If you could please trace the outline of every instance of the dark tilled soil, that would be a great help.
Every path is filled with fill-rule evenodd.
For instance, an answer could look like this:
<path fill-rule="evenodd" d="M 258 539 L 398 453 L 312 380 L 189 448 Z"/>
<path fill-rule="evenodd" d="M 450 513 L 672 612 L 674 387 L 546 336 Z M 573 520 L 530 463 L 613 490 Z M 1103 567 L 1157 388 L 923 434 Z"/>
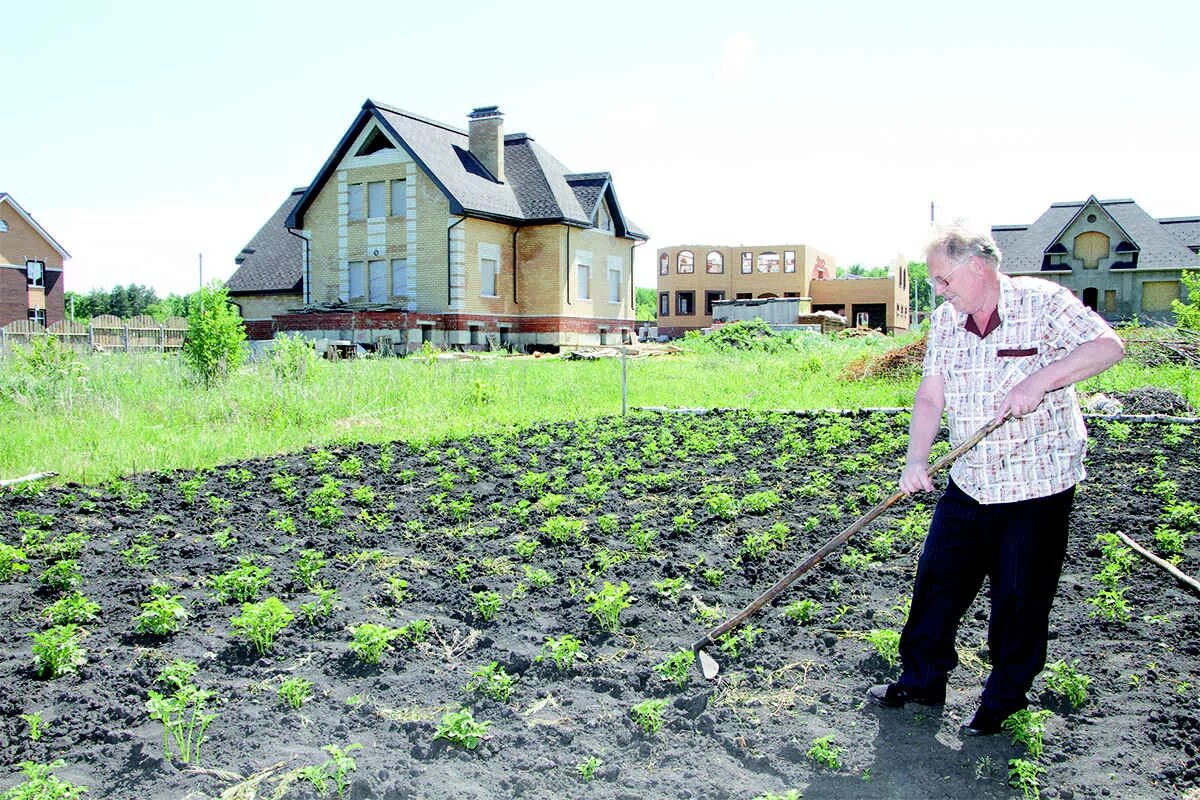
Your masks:
<path fill-rule="evenodd" d="M 681 689 L 654 668 L 738 609 L 892 490 L 905 440 L 906 415 L 782 415 L 721 413 L 702 416 L 635 415 L 431 446 L 354 446 L 268 459 L 202 473 L 142 474 L 105 487 L 26 488 L 0 496 L 0 542 L 28 545 L 30 570 L 0 584 L 0 792 L 19 783 L 20 761 L 65 761 L 55 773 L 99 798 L 297 798 L 321 796 L 298 770 L 326 762 L 325 746 L 358 746 L 344 796 L 359 798 L 748 798 L 796 789 L 808 798 L 1013 798 L 1022 794 L 1007 784 L 1009 758 L 1033 758 L 1006 736 L 963 740 L 957 726 L 973 712 L 987 668 L 986 588 L 959 631 L 960 659 L 945 708 L 876 709 L 862 702 L 867 686 L 898 675 L 864 638 L 869 631 L 899 629 L 932 496 L 901 501 L 752 620 L 759 633 L 737 656 L 711 648 L 723 668 L 713 684 L 691 669 Z M 1187 504 L 1200 501 L 1195 426 L 1093 421 L 1089 476 L 1077 496 L 1072 543 L 1053 617 L 1049 661 L 1071 660 L 1092 679 L 1084 705 L 1077 709 L 1037 681 L 1031 707 L 1049 709 L 1040 781 L 1042 797 L 1182 798 L 1200 788 L 1200 599 L 1139 557 L 1121 579 L 1131 614 L 1128 623 L 1100 621 L 1091 614 L 1103 560 L 1096 536 L 1119 529 L 1152 546 L 1174 483 L 1178 525 L 1188 528 Z M 97 619 L 83 624 L 86 664 L 55 680 L 35 675 L 30 633 L 48 628 L 44 609 L 62 594 L 40 584 L 39 575 L 70 545 L 72 532 L 83 532 L 80 591 L 101 607 Z M 215 718 L 192 765 L 164 755 L 162 727 L 147 716 L 146 703 L 160 670 L 174 658 L 195 662 L 194 685 L 213 692 Z M 233 634 L 230 623 L 241 607 L 214 600 L 210 577 L 234 568 L 242 556 L 273 571 L 260 597 L 276 596 L 298 615 L 263 656 Z M 348 627 L 371 621 L 396 628 L 418 619 L 431 621 L 432 634 L 420 645 L 397 640 L 376 666 L 352 654 Z M 163 638 L 137 634 L 133 623 L 155 580 L 182 597 L 188 616 L 180 632 Z M 328 557 L 318 579 L 339 595 L 333 615 L 308 625 L 299 609 L 317 597 L 293 577 L 293 566 L 306 548 Z M 632 604 L 620 613 L 618 632 L 604 632 L 589 613 L 587 596 L 606 582 L 628 582 Z M 443 714 L 465 707 L 490 727 L 475 751 L 434 738 Z M 518 679 L 506 702 L 466 689 L 474 671 L 494 661 Z M 547 637 L 578 636 L 586 658 L 563 670 L 539 656 Z M 663 728 L 650 735 L 635 725 L 629 708 L 646 700 L 665 700 Z M 785 545 L 757 560 L 744 552 L 746 538 L 783 523 Z M 283 678 L 311 680 L 315 694 L 298 712 L 276 697 Z M 582 533 L 558 544 L 544 523 L 555 515 L 584 522 Z M 831 735 L 841 766 L 822 766 L 808 755 L 815 739 Z M 807 625 L 788 620 L 783 606 L 805 598 L 820 604 Z M 474 594 L 488 590 L 503 598 L 493 619 L 481 619 Z M 1200 537 L 1192 536 L 1179 566 L 1200 573 Z M 20 715 L 40 712 L 48 730 L 35 742 Z M 678 598 L 664 598 L 655 583 L 682 578 Z M 722 517 L 721 491 L 742 506 Z M 593 757 L 598 762 L 590 783 L 577 768 Z M 531 557 L 518 554 L 518 541 L 539 542 Z M 550 572 L 554 583 L 540 587 L 532 569 Z M 325 482 L 342 498 L 310 495 Z"/>

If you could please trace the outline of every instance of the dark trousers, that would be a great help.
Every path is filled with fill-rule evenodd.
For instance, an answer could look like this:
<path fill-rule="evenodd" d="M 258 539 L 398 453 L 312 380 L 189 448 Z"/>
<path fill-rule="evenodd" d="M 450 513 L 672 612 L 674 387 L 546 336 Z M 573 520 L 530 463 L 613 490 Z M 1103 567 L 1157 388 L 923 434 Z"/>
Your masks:
<path fill-rule="evenodd" d="M 1049 496 L 1010 503 L 981 505 L 951 482 L 936 507 L 918 566 L 910 614 L 900 639 L 900 652 L 904 669 L 899 684 L 919 691 L 945 685 L 947 673 L 959 663 L 954 644 L 958 625 L 987 577 L 990 581 L 991 605 L 988 639 L 992 669 L 981 698 L 981 708 L 1005 715 L 1027 706 L 1026 693 L 1045 664 L 1048 621 L 1066 550 L 1068 522 L 1075 487 Z"/>

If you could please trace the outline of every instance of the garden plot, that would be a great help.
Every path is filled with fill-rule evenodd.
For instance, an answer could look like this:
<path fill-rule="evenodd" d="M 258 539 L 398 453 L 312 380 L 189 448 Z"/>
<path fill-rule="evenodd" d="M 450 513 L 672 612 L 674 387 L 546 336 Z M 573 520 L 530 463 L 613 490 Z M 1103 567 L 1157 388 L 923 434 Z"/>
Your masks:
<path fill-rule="evenodd" d="M 1035 704 L 1010 736 L 960 741 L 957 725 L 973 711 L 987 666 L 985 596 L 966 615 L 946 708 L 888 711 L 863 706 L 866 687 L 899 674 L 894 653 L 933 496 L 906 498 L 711 651 L 723 665 L 717 681 L 704 683 L 687 648 L 892 490 L 903 455 L 907 414 L 799 415 L 731 412 L 692 416 L 638 414 L 429 445 L 345 446 L 235 464 L 212 471 L 140 474 L 99 486 L 19 487 L 0 496 L 0 792 L 19 785 L 87 786 L 92 798 L 489 798 L 1022 797 L 1181 797 L 1200 788 L 1200 603 L 1169 577 L 1106 536 L 1119 529 L 1197 574 L 1198 429 L 1181 423 L 1093 421 L 1088 478 L 1077 496 L 1070 549 L 1052 622 L 1048 672 L 1034 687 Z"/>

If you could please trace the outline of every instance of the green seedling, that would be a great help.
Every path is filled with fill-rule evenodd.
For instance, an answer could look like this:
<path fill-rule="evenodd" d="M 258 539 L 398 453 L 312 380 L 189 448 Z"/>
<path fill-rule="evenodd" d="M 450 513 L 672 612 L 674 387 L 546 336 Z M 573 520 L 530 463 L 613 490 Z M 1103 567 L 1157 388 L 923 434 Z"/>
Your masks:
<path fill-rule="evenodd" d="M 1046 710 L 1031 712 L 1027 709 L 1021 709 L 1004 720 L 1002 724 L 1003 729 L 1009 733 L 1014 744 L 1020 744 L 1024 745 L 1029 755 L 1035 760 L 1041 757 L 1043 750 L 1043 744 L 1046 719 L 1051 716 L 1052 711 Z"/>
<path fill-rule="evenodd" d="M 755 640 L 759 634 L 763 633 L 763 629 L 747 623 L 739 630 L 730 631 L 718 637 L 720 649 L 733 658 L 740 658 L 743 648 L 748 649 L 753 646 Z"/>
<path fill-rule="evenodd" d="M 56 601 L 46 608 L 45 615 L 52 624 L 57 625 L 88 622 L 96 619 L 100 606 L 79 592 L 72 592 Z"/>
<path fill-rule="evenodd" d="M 0 542 L 0 582 L 10 581 L 15 575 L 27 572 L 29 568 L 24 549 Z"/>
<path fill-rule="evenodd" d="M 519 677 L 508 673 L 495 660 L 488 664 L 477 669 L 472 674 L 472 680 L 465 686 L 466 690 L 482 693 L 499 702 L 507 702 Z"/>
<path fill-rule="evenodd" d="M 558 544 L 565 544 L 574 539 L 581 537 L 585 526 L 585 520 L 577 519 L 556 515 L 547 519 L 542 525 L 540 529 L 546 536 L 549 541 Z"/>
<path fill-rule="evenodd" d="M 292 574 L 294 579 L 310 590 L 319 585 L 318 576 L 320 572 L 327 564 L 327 559 L 324 552 L 314 549 L 303 549 L 293 567 Z"/>
<path fill-rule="evenodd" d="M 157 636 L 166 636 L 177 632 L 187 617 L 187 613 L 182 604 L 183 595 L 168 595 L 169 586 L 155 582 L 150 588 L 152 598 L 141 605 L 142 611 L 135 619 L 135 630 L 139 633 Z"/>
<path fill-rule="evenodd" d="M 86 662 L 86 652 L 78 642 L 80 631 L 76 624 L 55 625 L 42 633 L 34 632 L 30 634 L 34 640 L 32 647 L 35 671 L 39 676 L 53 679 L 74 671 Z"/>
<path fill-rule="evenodd" d="M 653 582 L 653 585 L 662 599 L 671 602 L 677 602 L 685 586 L 685 579 L 681 576 L 673 578 L 665 578 L 661 580 Z"/>
<path fill-rule="evenodd" d="M 900 632 L 888 629 L 872 629 L 863 636 L 874 648 L 876 653 L 886 662 L 889 667 L 895 667 L 899 660 Z"/>
<path fill-rule="evenodd" d="M 278 690 L 277 694 L 281 702 L 293 709 L 298 710 L 313 696 L 313 683 L 300 676 L 293 676 L 283 680 Z"/>
<path fill-rule="evenodd" d="M 352 638 L 349 648 L 363 663 L 374 664 L 379 663 L 385 650 L 390 650 L 392 646 L 392 641 L 401 636 L 400 629 L 396 629 L 375 623 L 368 622 L 349 628 Z"/>
<path fill-rule="evenodd" d="M 788 619 L 798 624 L 804 625 L 812 621 L 821 607 L 819 603 L 811 599 L 806 598 L 789 604 L 785 609 L 785 614 Z"/>
<path fill-rule="evenodd" d="M 1025 800 L 1039 800 L 1040 796 L 1039 775 L 1045 772 L 1044 768 L 1040 767 L 1036 762 L 1024 759 L 1016 758 L 1008 760 L 1009 774 L 1009 785 L 1022 791 Z"/>
<path fill-rule="evenodd" d="M 806 752 L 806 756 L 821 765 L 832 770 L 839 770 L 842 766 L 842 755 L 843 749 L 834 743 L 834 734 L 828 735 L 814 739 L 810 747 Z"/>
<path fill-rule="evenodd" d="M 23 760 L 19 765 L 25 776 L 25 780 L 8 790 L 1 796 L 3 800 L 78 800 L 87 790 L 87 786 L 78 786 L 62 780 L 52 774 L 52 770 L 65 766 L 65 760 L 58 759 L 46 764 Z"/>
<path fill-rule="evenodd" d="M 597 770 L 602 762 L 594 756 L 592 756 L 576 765 L 577 771 L 581 778 L 585 782 L 591 782 L 594 778 Z"/>
<path fill-rule="evenodd" d="M 490 722 L 476 721 L 469 709 L 463 708 L 457 711 L 448 712 L 443 715 L 434 736 L 435 740 L 442 739 L 463 747 L 468 750 L 475 750 L 486 735 Z"/>
<path fill-rule="evenodd" d="M 180 761 L 185 764 L 198 759 L 205 732 L 217 715 L 204 710 L 207 703 L 214 695 L 211 691 L 199 689 L 189 681 L 196 670 L 195 663 L 176 660 L 159 675 L 158 681 L 165 683 L 174 690 L 167 696 L 151 689 L 146 707 L 151 719 L 161 722 L 164 729 L 163 737 L 164 757 L 171 758 L 170 742 L 174 741 Z"/>
<path fill-rule="evenodd" d="M 39 579 L 42 584 L 51 590 L 65 592 L 77 588 L 82 581 L 82 574 L 77 563 L 74 559 L 63 559 L 56 562 L 41 573 Z"/>
<path fill-rule="evenodd" d="M 334 606 L 340 599 L 336 590 L 322 586 L 312 588 L 318 599 L 300 604 L 300 611 L 309 625 L 315 624 L 318 619 L 331 616 Z"/>
<path fill-rule="evenodd" d="M 425 641 L 432 629 L 432 624 L 429 620 L 418 619 L 405 624 L 398 628 L 399 637 L 403 639 L 411 646 L 419 645 Z"/>
<path fill-rule="evenodd" d="M 547 656 L 554 662 L 558 669 L 563 670 L 570 668 L 577 658 L 582 658 L 581 650 L 582 642 L 570 634 L 565 634 L 560 637 L 547 637 L 536 660 L 540 662 Z"/>
<path fill-rule="evenodd" d="M 745 495 L 741 501 L 741 509 L 750 514 L 759 515 L 767 513 L 779 505 L 783 501 L 778 493 L 773 490 L 766 490 Z"/>
<path fill-rule="evenodd" d="M 588 611 L 597 621 L 603 630 L 613 633 L 617 632 L 620 627 L 619 616 L 621 611 L 628 607 L 632 603 L 628 597 L 629 589 L 627 582 L 623 581 L 617 586 L 605 580 L 603 586 L 599 591 L 587 593 L 585 600 L 588 604 Z"/>
<path fill-rule="evenodd" d="M 302 768 L 298 773 L 300 778 L 309 782 L 317 794 L 323 797 L 328 796 L 330 783 L 338 797 L 343 797 L 349 788 L 349 773 L 356 770 L 356 762 L 349 754 L 362 748 L 362 744 L 354 743 L 344 749 L 332 744 L 324 746 L 323 750 L 330 754 L 330 758 L 320 765 L 312 765 Z"/>
<path fill-rule="evenodd" d="M 1086 700 L 1088 687 L 1091 681 L 1091 677 L 1077 671 L 1078 658 L 1069 664 L 1062 660 L 1049 664 L 1046 676 L 1046 682 L 1049 689 L 1067 699 L 1073 707 L 1078 708 L 1082 706 Z"/>
<path fill-rule="evenodd" d="M 701 576 L 706 583 L 715 588 L 718 588 L 724 580 L 725 574 L 724 570 L 714 567 L 705 568 L 701 573 Z"/>
<path fill-rule="evenodd" d="M 618 528 L 618 518 L 616 514 L 611 513 L 607 513 L 597 517 L 596 522 L 597 528 L 603 535 L 608 536 L 615 534 Z"/>
<path fill-rule="evenodd" d="M 513 545 L 514 549 L 520 558 L 528 560 L 532 558 L 539 544 L 537 540 L 531 539 L 519 538 Z"/>
<path fill-rule="evenodd" d="M 630 713 L 636 725 L 642 729 L 647 735 L 651 735 L 659 731 L 663 725 L 663 716 L 668 701 L 661 699 L 650 699 L 630 707 Z"/>
<path fill-rule="evenodd" d="M 503 598 L 499 593 L 489 590 L 473 592 L 476 611 L 482 620 L 489 621 L 495 616 L 503 602 Z"/>
<path fill-rule="evenodd" d="M 1132 614 L 1125 596 L 1126 587 L 1116 587 L 1118 588 L 1104 589 L 1086 599 L 1087 603 L 1093 606 L 1091 616 L 1113 622 L 1126 623 L 1131 619 Z"/>
<path fill-rule="evenodd" d="M 684 649 L 676 652 L 662 662 L 655 666 L 654 670 L 662 675 L 663 679 L 674 682 L 680 690 L 687 685 L 690 675 L 690 671 L 695 662 L 696 656 L 695 652 L 689 649 Z"/>
<path fill-rule="evenodd" d="M 239 557 L 239 566 L 228 571 L 211 577 L 209 582 L 213 589 L 215 598 L 221 603 L 238 602 L 243 603 L 254 600 L 269 582 L 272 571 L 270 567 L 257 566 L 250 557 Z"/>
<path fill-rule="evenodd" d="M 235 632 L 252 644 L 261 655 L 267 653 L 271 648 L 277 635 L 290 624 L 294 617 L 294 613 L 276 597 L 269 597 L 257 603 L 243 603 L 242 614 L 231 618 L 231 624 Z"/>
<path fill-rule="evenodd" d="M 707 497 L 705 503 L 710 514 L 718 519 L 727 520 L 734 520 L 739 515 L 739 505 L 733 496 L 725 492 L 714 492 Z"/>
<path fill-rule="evenodd" d="M 553 584 L 556 580 L 553 574 L 543 568 L 533 568 L 528 565 L 524 565 L 523 569 L 526 581 L 532 586 L 536 588 L 544 588 Z"/>
<path fill-rule="evenodd" d="M 31 740 L 35 742 L 40 741 L 42 737 L 48 729 L 48 724 L 44 721 L 40 712 L 35 711 L 30 713 L 23 713 L 19 715 L 20 719 L 26 722 L 29 727 L 29 735 Z"/>
<path fill-rule="evenodd" d="M 674 516 L 672 521 L 673 531 L 676 535 L 686 535 L 692 533 L 696 528 L 697 524 L 694 518 L 691 508 L 684 510 L 681 514 Z"/>
<path fill-rule="evenodd" d="M 780 794 L 769 792 L 757 796 L 752 800 L 801 800 L 803 796 L 799 790 L 793 789 L 789 789 Z"/>

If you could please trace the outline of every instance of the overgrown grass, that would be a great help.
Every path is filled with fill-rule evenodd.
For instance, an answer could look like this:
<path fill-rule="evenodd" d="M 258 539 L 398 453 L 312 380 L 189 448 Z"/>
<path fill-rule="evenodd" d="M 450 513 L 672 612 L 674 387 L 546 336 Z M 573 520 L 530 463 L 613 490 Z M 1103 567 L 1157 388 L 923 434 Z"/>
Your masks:
<path fill-rule="evenodd" d="M 483 433 L 548 420 L 572 420 L 620 412 L 621 370 L 618 359 L 584 360 L 501 358 L 470 360 L 394 359 L 321 362 L 302 380 L 280 380 L 267 363 L 250 364 L 233 375 L 227 383 L 207 390 L 190 383 L 183 363 L 175 356 L 115 354 L 85 357 L 76 390 L 32 406 L 0 395 L 0 478 L 52 470 L 63 480 L 95 483 L 123 474 L 147 470 L 206 467 L 251 457 L 341 442 L 425 441 Z M 849 361 L 866 353 L 878 353 L 908 340 L 877 337 L 843 340 L 814 336 L 800 338 L 796 349 L 772 354 L 749 352 L 693 352 L 628 361 L 628 406 L 715 407 L 790 409 L 910 406 L 918 380 L 916 375 L 900 380 L 841 381 L 836 377 Z M 1084 385 L 1086 390 L 1118 390 L 1153 384 L 1171 387 L 1200 404 L 1200 385 L 1192 371 L 1169 367 L 1152 369 L 1128 362 Z M 0 361 L 0 378 L 13 361 Z"/>

